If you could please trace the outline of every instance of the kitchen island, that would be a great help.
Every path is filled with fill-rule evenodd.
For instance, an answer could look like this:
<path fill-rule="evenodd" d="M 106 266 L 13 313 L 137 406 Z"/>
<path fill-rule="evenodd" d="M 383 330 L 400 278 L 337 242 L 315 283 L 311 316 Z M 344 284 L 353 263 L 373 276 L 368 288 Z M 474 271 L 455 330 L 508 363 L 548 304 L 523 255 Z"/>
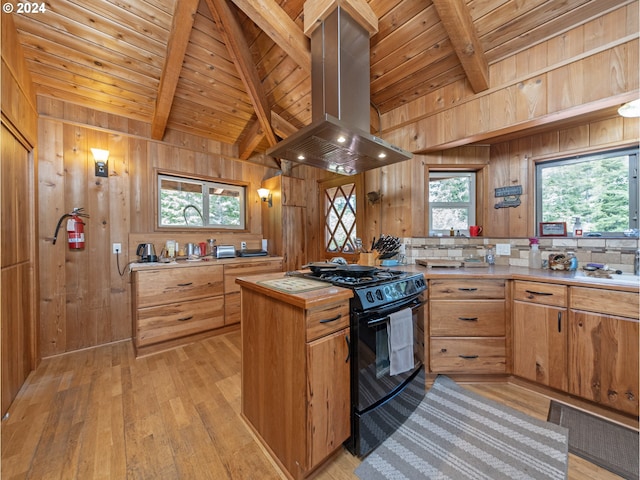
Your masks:
<path fill-rule="evenodd" d="M 392 268 L 424 275 L 428 285 L 424 337 L 427 385 L 440 373 L 468 382 L 510 382 L 638 428 L 638 278 L 629 275 L 611 279 L 593 278 L 581 272 L 563 272 L 503 266 L 480 268 L 426 268 L 417 264 Z M 290 478 L 303 478 L 313 472 L 348 437 L 348 365 L 344 363 L 347 352 L 349 290 L 327 285 L 318 285 L 318 289 L 295 292 L 265 282 L 288 278 L 281 274 L 238 278 L 242 291 L 242 324 L 243 344 L 242 415 Z M 335 319 L 339 310 L 343 316 L 322 334 L 310 334 L 314 321 Z M 318 412 L 318 391 L 326 401 Z"/>
<path fill-rule="evenodd" d="M 249 277 L 241 277 L 236 280 L 241 287 L 242 377 L 241 415 L 289 479 L 299 480 L 308 476 L 330 457 L 350 435 L 349 308 L 350 290 L 315 281 L 275 273 Z"/>

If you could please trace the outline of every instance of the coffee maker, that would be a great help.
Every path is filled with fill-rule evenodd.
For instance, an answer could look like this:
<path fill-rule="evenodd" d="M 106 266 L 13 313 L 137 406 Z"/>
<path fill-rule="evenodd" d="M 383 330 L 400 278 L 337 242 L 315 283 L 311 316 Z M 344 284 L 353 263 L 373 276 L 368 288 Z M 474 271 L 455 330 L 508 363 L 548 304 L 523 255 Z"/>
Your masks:
<path fill-rule="evenodd" d="M 138 245 L 136 252 L 136 256 L 137 254 L 140 262 L 157 262 L 158 258 L 156 254 L 154 245 L 151 243 L 142 243 Z"/>

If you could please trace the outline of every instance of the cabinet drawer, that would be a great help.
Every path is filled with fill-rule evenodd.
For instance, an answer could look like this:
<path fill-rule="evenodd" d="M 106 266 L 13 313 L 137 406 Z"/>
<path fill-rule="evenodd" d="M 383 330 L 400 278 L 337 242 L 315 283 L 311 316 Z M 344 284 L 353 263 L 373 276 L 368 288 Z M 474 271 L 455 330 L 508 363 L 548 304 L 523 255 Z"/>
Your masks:
<path fill-rule="evenodd" d="M 441 373 L 447 372 L 464 373 L 506 373 L 506 346 L 504 338 L 432 338 L 430 342 L 430 366 L 432 372 Z"/>
<path fill-rule="evenodd" d="M 136 345 L 140 347 L 205 331 L 224 326 L 224 299 L 222 295 L 212 298 L 176 303 L 160 306 L 139 309 L 138 316 L 136 338 Z"/>
<path fill-rule="evenodd" d="M 514 289 L 514 300 L 518 300 L 533 303 L 548 305 L 565 307 L 567 304 L 567 287 L 564 285 L 551 284 L 536 282 L 520 281 L 516 281 Z"/>
<path fill-rule="evenodd" d="M 585 310 L 610 315 L 639 319 L 639 297 L 637 293 L 606 290 L 591 288 L 575 287 L 571 287 L 570 294 L 570 308 L 577 310 Z"/>
<path fill-rule="evenodd" d="M 329 305 L 325 307 L 306 311 L 306 341 L 308 342 L 349 326 L 349 305 L 347 301 L 342 303 Z"/>
<path fill-rule="evenodd" d="M 241 297 L 240 293 L 225 294 L 225 325 L 229 325 L 239 323 L 241 318 Z"/>
<path fill-rule="evenodd" d="M 505 336 L 505 300 L 479 300 L 471 301 L 437 300 L 431 302 L 430 331 L 431 336 Z"/>
<path fill-rule="evenodd" d="M 208 266 L 206 267 L 180 268 L 167 268 L 163 270 L 137 271 L 134 281 L 136 296 L 136 307 L 138 308 L 171 303 L 177 300 L 181 302 L 189 300 L 222 294 L 223 280 L 223 266 Z"/>
<path fill-rule="evenodd" d="M 454 299 L 458 300 L 484 298 L 505 299 L 505 280 L 487 280 L 462 279 L 458 280 L 429 280 L 429 293 L 430 299 Z"/>
<path fill-rule="evenodd" d="M 229 264 L 224 266 L 224 293 L 240 292 L 240 286 L 235 281 L 237 277 L 249 276 L 263 273 L 278 272 L 282 271 L 282 260 L 270 260 L 272 261 L 254 262 L 239 264 Z"/>

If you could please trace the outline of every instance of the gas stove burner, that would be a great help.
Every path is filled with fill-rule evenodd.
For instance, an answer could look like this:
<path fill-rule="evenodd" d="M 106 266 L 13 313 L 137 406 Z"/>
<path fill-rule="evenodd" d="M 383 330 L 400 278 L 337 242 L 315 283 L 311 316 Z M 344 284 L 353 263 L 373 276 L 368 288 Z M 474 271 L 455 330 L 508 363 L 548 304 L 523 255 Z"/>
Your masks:
<path fill-rule="evenodd" d="M 336 282 L 340 282 L 346 284 L 350 284 L 355 285 L 369 283 L 377 280 L 372 276 L 355 277 L 351 276 L 343 276 L 337 275 L 328 279 L 331 281 Z"/>

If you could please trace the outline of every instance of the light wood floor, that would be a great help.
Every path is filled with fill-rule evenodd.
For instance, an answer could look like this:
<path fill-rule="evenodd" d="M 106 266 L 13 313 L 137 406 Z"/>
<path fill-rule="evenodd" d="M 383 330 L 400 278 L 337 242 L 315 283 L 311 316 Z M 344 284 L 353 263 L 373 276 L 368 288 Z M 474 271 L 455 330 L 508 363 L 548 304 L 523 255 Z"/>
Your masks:
<path fill-rule="evenodd" d="M 284 479 L 252 436 L 240 417 L 240 335 L 237 331 L 170 351 L 135 360 L 130 341 L 46 359 L 32 374 L 9 411 L 9 417 L 1 422 L 1 479 L 8 479 L 125 479 Z M 546 419 L 549 401 L 544 397 L 513 385 L 482 385 L 470 387 L 464 386 L 538 418 Z M 353 471 L 360 462 L 343 449 L 315 477 L 326 480 L 357 479 Z M 577 457 L 569 456 L 569 479 L 610 479 L 619 478 Z"/>

